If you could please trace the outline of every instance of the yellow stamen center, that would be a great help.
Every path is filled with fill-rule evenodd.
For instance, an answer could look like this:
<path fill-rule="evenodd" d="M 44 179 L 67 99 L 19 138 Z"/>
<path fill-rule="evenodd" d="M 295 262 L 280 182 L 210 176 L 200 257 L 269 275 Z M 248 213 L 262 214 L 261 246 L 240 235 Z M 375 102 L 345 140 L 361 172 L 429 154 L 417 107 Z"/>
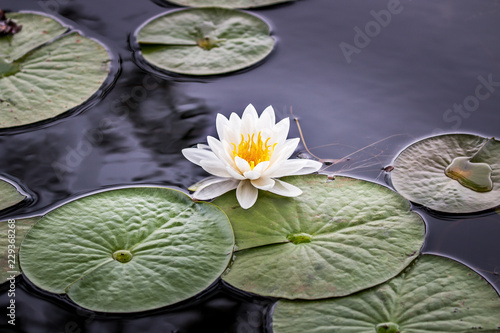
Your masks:
<path fill-rule="evenodd" d="M 261 162 L 265 161 L 269 161 L 276 145 L 276 142 L 272 147 L 269 143 L 270 138 L 267 138 L 264 142 L 262 139 L 261 132 L 259 132 L 256 142 L 254 140 L 254 134 L 248 134 L 246 139 L 242 133 L 241 136 L 241 140 L 237 147 L 236 144 L 232 143 L 233 147 L 233 159 L 237 156 L 245 160 L 249 163 L 252 170 L 253 170 L 255 166 Z"/>

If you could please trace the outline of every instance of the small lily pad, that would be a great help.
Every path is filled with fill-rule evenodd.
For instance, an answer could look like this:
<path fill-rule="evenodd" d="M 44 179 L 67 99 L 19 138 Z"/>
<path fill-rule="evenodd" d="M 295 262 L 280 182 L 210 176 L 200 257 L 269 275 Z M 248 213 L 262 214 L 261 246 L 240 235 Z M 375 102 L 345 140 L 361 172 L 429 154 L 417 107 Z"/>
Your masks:
<path fill-rule="evenodd" d="M 241 8 L 248 8 L 265 6 L 288 2 L 296 0 L 168 0 L 168 2 L 184 6 L 197 7 L 212 7 Z"/>
<path fill-rule="evenodd" d="M 304 193 L 295 198 L 281 197 L 265 191 L 259 192 L 259 198 L 252 208 L 244 210 L 238 205 L 234 193 L 230 192 L 213 201 L 226 212 L 234 228 L 237 248 L 234 262 L 223 276 L 224 280 L 237 288 L 260 295 L 297 299 L 315 299 L 347 295 L 386 281 L 399 273 L 417 257 L 424 241 L 425 227 L 422 218 L 410 210 L 410 203 L 397 193 L 383 186 L 363 180 L 340 176 L 331 181 L 322 175 L 309 175 L 282 178 L 287 182 L 300 188 Z"/>
<path fill-rule="evenodd" d="M 16 187 L 12 184 L 4 180 L 0 179 L 0 210 L 13 206 L 19 203 L 25 199 L 27 195 L 20 193 Z"/>
<path fill-rule="evenodd" d="M 214 205 L 207 203 L 195 203 L 184 193 L 172 189 L 143 187 L 113 190 L 92 195 L 68 203 L 46 214 L 30 231 L 21 245 L 20 256 L 21 269 L 28 279 L 41 288 L 54 293 L 66 293 L 73 301 L 81 306 L 95 311 L 110 312 L 137 312 L 165 306 L 184 300 L 201 292 L 216 280 L 225 269 L 231 257 L 234 244 L 232 228 L 225 214 Z"/>
<path fill-rule="evenodd" d="M 348 297 L 317 301 L 278 301 L 273 314 L 273 332 L 278 333 L 312 332 L 319 333 L 342 332 L 349 333 L 412 333 L 435 332 L 445 333 L 458 332 L 497 332 L 500 326 L 500 299 L 494 289 L 480 276 L 465 266 L 452 260 L 434 255 L 423 255 L 406 271 L 395 278 L 381 285 Z"/>
<path fill-rule="evenodd" d="M 197 8 L 172 11 L 155 18 L 140 28 L 137 34 L 137 38 L 143 58 L 155 66 L 172 72 L 193 75 L 207 75 L 227 73 L 248 67 L 262 60 L 273 50 L 274 40 L 270 35 L 270 28 L 262 19 L 245 12 L 231 9 L 215 8 Z"/>
<path fill-rule="evenodd" d="M 41 217 L 31 217 L 33 218 L 17 219 L 13 219 L 2 221 L 0 221 L 0 283 L 3 283 L 12 277 L 20 274 L 19 261 L 18 254 L 21 243 L 24 237 L 31 228 Z"/>
<path fill-rule="evenodd" d="M 452 162 L 445 170 L 445 174 L 449 177 L 458 181 L 462 185 L 478 192 L 487 192 L 492 190 L 493 186 L 491 175 L 492 169 L 487 163 L 473 163 L 469 157 L 456 157 Z"/>
<path fill-rule="evenodd" d="M 0 128 L 24 125 L 52 118 L 72 108 L 81 104 L 93 95 L 101 86 L 109 73 L 109 55 L 105 48 L 95 40 L 82 36 L 76 32 L 64 34 L 68 29 L 53 18 L 35 13 L 7 13 L 7 17 L 13 19 L 24 27 L 17 34 L 0 37 Z"/>
<path fill-rule="evenodd" d="M 425 206 L 437 211 L 449 213 L 469 213 L 493 208 L 499 205 L 500 199 L 500 141 L 469 134 L 450 134 L 431 137 L 414 143 L 401 152 L 394 162 L 394 169 L 391 173 L 391 179 L 395 189 L 411 201 Z"/>

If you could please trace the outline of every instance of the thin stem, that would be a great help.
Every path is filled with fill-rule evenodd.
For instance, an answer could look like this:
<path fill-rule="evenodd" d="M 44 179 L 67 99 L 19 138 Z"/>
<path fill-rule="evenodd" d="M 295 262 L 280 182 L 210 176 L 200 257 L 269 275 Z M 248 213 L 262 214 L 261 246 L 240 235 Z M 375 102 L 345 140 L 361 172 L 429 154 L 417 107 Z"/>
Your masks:
<path fill-rule="evenodd" d="M 491 138 L 490 138 L 482 144 L 478 151 L 468 160 L 473 163 L 474 163 L 476 159 L 477 159 L 479 154 L 484 150 L 486 146 L 490 146 L 495 140 L 495 138 L 493 137 Z"/>
<path fill-rule="evenodd" d="M 322 159 L 313 154 L 308 148 L 303 135 L 299 122 L 298 118 L 293 114 L 293 108 L 294 107 L 290 106 L 290 112 L 296 124 L 299 131 L 300 136 L 306 150 L 309 154 L 318 160 L 321 161 Z"/>

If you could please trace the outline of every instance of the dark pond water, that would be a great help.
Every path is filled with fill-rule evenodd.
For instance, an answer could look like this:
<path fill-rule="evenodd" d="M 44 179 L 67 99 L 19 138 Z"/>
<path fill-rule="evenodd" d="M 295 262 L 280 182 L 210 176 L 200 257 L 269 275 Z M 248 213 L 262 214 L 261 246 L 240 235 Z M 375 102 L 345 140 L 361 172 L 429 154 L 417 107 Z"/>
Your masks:
<path fill-rule="evenodd" d="M 31 10 L 49 13 L 88 36 L 95 37 L 108 46 L 114 57 L 115 78 L 90 103 L 57 119 L 33 126 L 0 132 L 0 172 L 17 180 L 32 193 L 33 201 L 0 218 L 40 214 L 72 198 L 106 187 L 128 184 L 160 184 L 184 189 L 206 176 L 200 168 L 186 161 L 179 152 L 182 148 L 205 140 L 206 134 L 215 135 L 215 115 L 241 111 L 251 102 L 259 111 L 272 104 L 280 118 L 290 116 L 290 107 L 299 119 L 308 146 L 318 157 L 337 159 L 380 140 L 385 140 L 351 157 L 351 161 L 333 166 L 327 171 L 360 177 L 386 184 L 380 168 L 390 164 L 399 151 L 416 140 L 433 134 L 458 131 L 500 137 L 500 1 L 434 0 L 402 0 L 388 22 L 376 29 L 373 13 L 388 8 L 388 0 L 305 0 L 251 11 L 268 21 L 277 40 L 276 49 L 263 63 L 238 73 L 217 77 L 195 78 L 157 72 L 142 62 L 134 51 L 134 30 L 147 19 L 177 7 L 158 0 L 50 0 L 46 1 L 2 0 L 0 7 L 7 11 Z M 16 332 L 266 332 L 273 300 L 241 294 L 219 281 L 209 290 L 198 297 L 178 305 L 140 314 L 119 316 L 92 313 L 79 308 L 66 299 L 41 292 L 21 276 L 17 281 L 16 304 Z M 500 214 L 494 211 L 465 215 L 438 215 L 416 206 L 426 221 L 428 233 L 423 253 L 436 253 L 457 259 L 479 272 L 500 290 Z M 474 96 L 481 77 L 494 82 L 491 93 L 470 111 L 460 113 L 452 110 L 469 96 Z M 6 308 L 8 286 L 0 286 L 0 309 Z M 370 38 L 355 40 L 357 27 L 364 30 L 368 25 Z M 1 332 L 14 332 L 2 314 L 0 325 Z M 298 129 L 292 126 L 290 137 L 298 137 Z"/>

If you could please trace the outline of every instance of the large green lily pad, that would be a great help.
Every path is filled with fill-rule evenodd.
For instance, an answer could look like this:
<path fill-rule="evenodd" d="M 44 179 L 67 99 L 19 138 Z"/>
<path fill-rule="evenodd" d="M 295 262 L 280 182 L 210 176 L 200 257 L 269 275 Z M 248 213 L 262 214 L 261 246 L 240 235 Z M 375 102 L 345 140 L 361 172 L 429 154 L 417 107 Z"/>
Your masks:
<path fill-rule="evenodd" d="M 246 12 L 223 8 L 196 8 L 173 11 L 167 13 L 148 22 L 138 30 L 137 38 L 144 59 L 157 67 L 176 73 L 195 75 L 207 75 L 227 73 L 248 67 L 262 60 L 273 50 L 274 40 L 270 35 L 269 26 L 259 18 Z"/>
<path fill-rule="evenodd" d="M 174 190 L 162 188 L 127 188 L 98 193 L 66 204 L 48 213 L 31 229 L 21 245 L 20 262 L 23 273 L 38 287 L 54 293 L 66 293 L 73 301 L 81 306 L 95 311 L 112 312 L 134 312 L 152 309 L 172 304 L 188 298 L 202 291 L 215 281 L 226 268 L 232 255 L 234 239 L 230 223 L 222 211 L 210 203 L 195 203 L 184 193 Z"/>
<path fill-rule="evenodd" d="M 394 162 L 394 169 L 391 173 L 391 179 L 395 189 L 411 201 L 425 206 L 437 211 L 451 213 L 470 213 L 493 208 L 499 205 L 500 201 L 500 141 L 469 134 L 450 134 L 431 137 L 414 143 L 401 152 Z"/>
<path fill-rule="evenodd" d="M 500 328 L 500 299 L 495 291 L 482 277 L 463 265 L 449 259 L 432 255 L 424 255 L 406 271 L 388 282 L 374 288 L 343 298 L 318 301 L 278 301 L 273 314 L 273 332 L 278 333 L 300 333 L 304 332 L 325 333 L 335 332 L 352 333 L 418 333 L 437 332 L 442 333 L 461 332 L 497 332 Z"/>
<path fill-rule="evenodd" d="M 14 35 L 0 37 L 0 128 L 24 125 L 52 118 L 86 101 L 99 89 L 109 72 L 109 55 L 105 48 L 95 40 L 84 37 L 76 32 L 62 34 L 69 29 L 48 16 L 32 13 L 7 13 L 7 17 L 22 25 L 22 30 Z"/>
<path fill-rule="evenodd" d="M 315 299 L 347 295 L 386 281 L 401 272 L 418 255 L 424 241 L 425 227 L 422 218 L 410 210 L 410 203 L 394 191 L 375 183 L 347 177 L 338 177 L 333 181 L 328 181 L 325 175 L 308 175 L 284 178 L 285 181 L 300 188 L 304 193 L 296 198 L 281 197 L 264 191 L 259 191 L 259 198 L 252 208 L 244 210 L 238 205 L 234 193 L 230 192 L 213 201 L 226 212 L 234 228 L 238 252 L 235 253 L 235 260 L 223 279 L 237 288 L 257 294 L 292 299 Z"/>
<path fill-rule="evenodd" d="M 215 6 L 215 7 L 238 8 L 248 8 L 265 6 L 292 1 L 295 0 L 167 0 L 169 2 L 184 6 L 197 7 L 210 7 Z"/>
<path fill-rule="evenodd" d="M 4 180 L 0 179 L 0 210 L 13 206 L 24 200 L 27 196 L 21 193 L 20 193 L 14 185 Z"/>
<path fill-rule="evenodd" d="M 33 218 L 15 219 L 11 219 L 0 222 L 0 283 L 3 283 L 12 277 L 20 274 L 19 259 L 19 248 L 24 237 L 31 228 L 41 217 L 31 217 Z"/>

